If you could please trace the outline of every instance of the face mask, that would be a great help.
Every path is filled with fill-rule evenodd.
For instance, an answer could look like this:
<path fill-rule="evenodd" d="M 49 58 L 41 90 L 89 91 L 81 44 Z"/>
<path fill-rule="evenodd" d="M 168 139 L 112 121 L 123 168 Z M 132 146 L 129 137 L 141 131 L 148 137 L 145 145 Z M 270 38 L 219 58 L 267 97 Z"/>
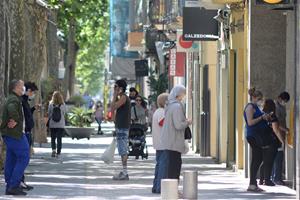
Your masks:
<path fill-rule="evenodd" d="M 283 100 L 280 104 L 283 106 L 286 106 L 287 103 L 284 101 Z"/>
<path fill-rule="evenodd" d="M 258 100 L 260 101 L 256 101 L 258 102 L 256 103 L 259 108 L 262 109 L 263 107 L 263 102 L 264 104 L 263 100 Z"/>
<path fill-rule="evenodd" d="M 25 95 L 26 91 L 25 85 L 24 87 L 23 85 L 22 95 Z"/>
<path fill-rule="evenodd" d="M 31 100 L 33 100 L 35 98 L 35 94 L 32 94 L 34 95 L 27 97 Z"/>

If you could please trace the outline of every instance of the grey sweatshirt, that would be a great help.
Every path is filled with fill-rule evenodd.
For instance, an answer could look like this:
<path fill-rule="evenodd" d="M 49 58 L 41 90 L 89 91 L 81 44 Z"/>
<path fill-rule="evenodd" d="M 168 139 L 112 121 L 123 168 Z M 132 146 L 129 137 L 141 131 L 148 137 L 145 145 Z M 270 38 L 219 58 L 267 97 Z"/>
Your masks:
<path fill-rule="evenodd" d="M 53 121 L 52 118 L 53 109 L 53 105 L 51 102 L 49 105 L 48 112 L 49 120 L 50 118 L 49 124 L 49 128 L 64 128 L 65 126 L 65 118 L 66 108 L 65 104 L 63 104 L 60 106 L 61 112 L 61 120 L 58 122 Z"/>
<path fill-rule="evenodd" d="M 172 103 L 169 103 L 166 109 L 165 118 L 161 136 L 161 142 L 163 150 L 169 150 L 176 151 L 182 153 L 186 152 L 185 151 L 185 145 L 184 132 L 188 125 L 184 112 L 183 107 L 181 103 L 177 101 L 173 101 Z"/>

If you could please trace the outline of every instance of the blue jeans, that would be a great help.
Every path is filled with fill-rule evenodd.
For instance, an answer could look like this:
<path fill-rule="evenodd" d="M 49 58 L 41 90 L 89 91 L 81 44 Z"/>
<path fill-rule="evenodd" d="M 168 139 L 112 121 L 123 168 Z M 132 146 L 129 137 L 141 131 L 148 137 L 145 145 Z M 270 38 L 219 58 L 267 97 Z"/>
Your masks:
<path fill-rule="evenodd" d="M 153 191 L 156 193 L 160 193 L 161 191 L 161 180 L 164 179 L 168 178 L 168 171 L 169 161 L 168 154 L 166 150 L 162 150 L 159 156 L 159 159 L 157 155 L 159 154 L 156 154 L 157 162 L 158 166 L 159 166 L 157 170 L 157 176 L 156 180 L 154 179 L 155 183 L 156 182 L 156 185 L 154 185 L 155 184 L 154 182 L 153 184 Z M 156 174 L 156 170 L 155 168 L 155 172 Z"/>
<path fill-rule="evenodd" d="M 129 130 L 127 129 L 116 129 L 117 146 L 118 150 L 120 156 L 124 156 L 128 155 L 128 138 Z"/>
<path fill-rule="evenodd" d="M 282 171 L 283 167 L 282 164 L 283 166 L 284 151 L 277 151 L 277 152 L 273 166 L 272 175 L 273 182 L 274 181 L 282 181 Z"/>
<path fill-rule="evenodd" d="M 32 146 L 32 136 L 31 132 L 25 132 L 25 135 L 28 141 L 29 146 Z"/>
<path fill-rule="evenodd" d="M 20 139 L 16 139 L 8 136 L 4 136 L 3 138 L 4 142 L 6 145 L 6 159 L 4 171 L 6 185 L 7 189 L 9 189 L 19 187 L 21 180 L 25 170 L 29 163 L 29 146 L 28 141 L 24 133 Z"/>
<path fill-rule="evenodd" d="M 162 150 L 157 150 L 156 153 L 156 159 L 155 174 L 154 174 L 155 176 L 153 181 L 153 185 L 152 190 L 153 191 L 155 192 L 160 191 L 160 183 L 161 185 L 160 179 L 158 182 L 158 174 L 161 169 L 160 170 L 161 166 L 160 168 L 160 162 L 161 156 L 163 152 Z"/>

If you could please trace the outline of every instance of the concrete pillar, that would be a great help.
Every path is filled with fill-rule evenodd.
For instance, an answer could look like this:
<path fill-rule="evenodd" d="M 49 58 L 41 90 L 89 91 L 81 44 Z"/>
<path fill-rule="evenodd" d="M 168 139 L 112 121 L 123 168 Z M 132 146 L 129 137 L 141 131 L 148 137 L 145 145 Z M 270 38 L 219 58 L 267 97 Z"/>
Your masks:
<path fill-rule="evenodd" d="M 186 199 L 197 199 L 198 193 L 198 172 L 196 171 L 184 171 L 183 174 L 183 198 Z"/>
<path fill-rule="evenodd" d="M 161 182 L 161 199 L 164 200 L 170 200 L 170 199 L 174 200 L 178 199 L 178 180 L 176 179 L 162 179 Z"/>

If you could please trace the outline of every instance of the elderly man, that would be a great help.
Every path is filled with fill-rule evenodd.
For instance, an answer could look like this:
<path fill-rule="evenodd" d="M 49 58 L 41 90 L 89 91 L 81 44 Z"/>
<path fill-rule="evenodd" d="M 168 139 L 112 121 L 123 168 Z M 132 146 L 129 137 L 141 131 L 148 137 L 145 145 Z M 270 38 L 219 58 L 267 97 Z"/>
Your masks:
<path fill-rule="evenodd" d="M 23 131 L 24 127 L 24 118 L 23 113 L 21 96 L 25 93 L 24 86 L 24 82 L 21 80 L 14 80 L 10 83 L 9 90 L 10 88 L 10 93 L 5 103 L 3 108 L 2 123 L 0 127 L 0 131 L 2 135 L 4 142 L 6 145 L 6 159 L 4 171 L 5 176 L 6 188 L 6 195 L 27 195 L 20 187 L 20 183 L 25 170 L 28 165 L 29 161 L 29 146 L 28 141 Z"/>

